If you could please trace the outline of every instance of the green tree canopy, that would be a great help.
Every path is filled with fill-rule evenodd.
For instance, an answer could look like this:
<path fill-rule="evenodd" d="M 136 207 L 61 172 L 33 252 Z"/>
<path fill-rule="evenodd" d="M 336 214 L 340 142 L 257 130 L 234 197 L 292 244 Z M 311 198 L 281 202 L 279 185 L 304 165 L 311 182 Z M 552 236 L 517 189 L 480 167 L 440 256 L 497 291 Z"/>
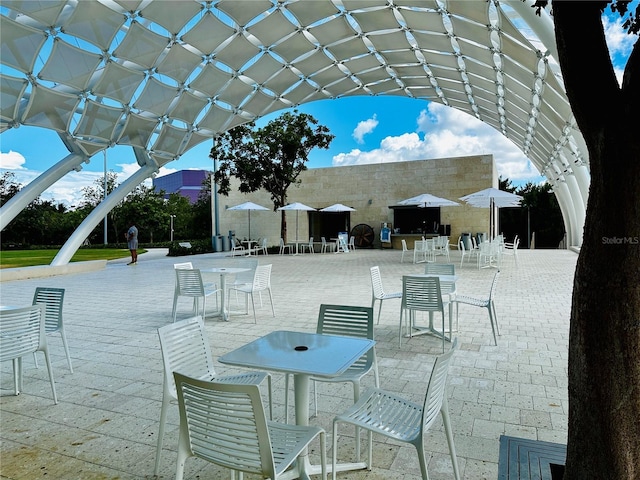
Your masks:
<path fill-rule="evenodd" d="M 286 112 L 268 123 L 265 127 L 256 129 L 253 122 L 236 127 L 218 137 L 210 153 L 210 157 L 219 163 L 214 176 L 220 195 L 228 195 L 230 188 L 230 177 L 235 177 L 240 181 L 239 192 L 248 193 L 263 189 L 270 193 L 275 210 L 287 204 L 287 192 L 290 187 L 299 182 L 299 174 L 307 169 L 306 165 L 310 151 L 316 148 L 327 149 L 334 137 L 325 126 L 319 125 L 317 120 L 309 114 L 294 112 Z M 281 237 L 286 240 L 286 218 L 283 210 L 281 220 Z"/>

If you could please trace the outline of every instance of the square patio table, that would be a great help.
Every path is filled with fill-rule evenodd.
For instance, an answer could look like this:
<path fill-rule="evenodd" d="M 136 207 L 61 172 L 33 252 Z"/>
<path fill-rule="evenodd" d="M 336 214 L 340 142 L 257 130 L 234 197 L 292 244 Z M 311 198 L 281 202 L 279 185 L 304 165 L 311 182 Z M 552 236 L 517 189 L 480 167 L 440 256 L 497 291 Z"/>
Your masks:
<path fill-rule="evenodd" d="M 296 425 L 309 425 L 309 385 L 311 376 L 332 377 L 341 374 L 376 344 L 374 340 L 359 338 L 288 331 L 274 331 L 220 357 L 219 362 L 226 364 L 250 368 L 293 374 L 294 378 L 295 411 Z M 297 468 L 292 469 L 284 479 L 297 478 L 308 480 L 310 475 L 321 473 L 320 465 L 311 465 L 306 452 L 297 460 Z M 337 471 L 353 470 L 366 468 L 366 463 L 343 463 L 337 466 Z M 328 464 L 327 469 L 332 469 Z"/>

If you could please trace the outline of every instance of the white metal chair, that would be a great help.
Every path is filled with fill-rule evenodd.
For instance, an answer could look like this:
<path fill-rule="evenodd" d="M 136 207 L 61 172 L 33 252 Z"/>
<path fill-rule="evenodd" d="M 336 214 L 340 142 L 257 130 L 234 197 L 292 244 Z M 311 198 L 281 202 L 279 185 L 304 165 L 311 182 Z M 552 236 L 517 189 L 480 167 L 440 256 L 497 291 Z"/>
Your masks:
<path fill-rule="evenodd" d="M 200 315 L 199 300 L 202 299 L 202 315 L 204 319 L 206 308 L 206 298 L 212 295 L 216 295 L 220 290 L 216 288 L 205 288 L 200 270 L 198 269 L 186 269 L 180 268 L 174 270 L 176 277 L 176 290 L 174 296 L 172 317 L 174 322 L 176 321 L 178 300 L 181 296 L 193 298 L 193 315 Z"/>
<path fill-rule="evenodd" d="M 246 254 L 246 250 L 245 248 L 237 238 L 235 238 L 235 242 L 234 243 L 231 247 L 231 255 L 233 256 L 240 255 L 244 255 Z"/>
<path fill-rule="evenodd" d="M 501 258 L 500 257 L 500 247 L 498 241 L 493 241 L 489 242 L 483 242 L 478 245 L 478 251 L 477 255 L 478 263 L 478 269 L 485 268 L 495 267 L 499 267 Z"/>
<path fill-rule="evenodd" d="M 488 298 L 483 298 L 465 295 L 456 295 L 455 300 L 454 300 L 459 307 L 459 304 L 464 304 L 487 309 L 491 325 L 495 345 L 497 346 L 497 341 L 496 332 L 500 336 L 497 317 L 495 306 L 495 295 L 497 286 L 497 282 L 500 272 L 498 269 L 494 275 Z M 458 313 L 456 316 L 456 324 L 458 321 Z"/>
<path fill-rule="evenodd" d="M 384 289 L 379 266 L 370 267 L 371 282 L 372 286 L 372 302 L 371 307 L 373 308 L 377 299 L 379 302 L 379 310 L 377 322 L 379 324 L 381 314 L 382 302 L 389 299 L 402 299 L 402 291 L 386 293 Z"/>
<path fill-rule="evenodd" d="M 415 240 L 414 245 L 413 253 L 414 251 L 413 259 L 413 263 L 421 263 L 426 262 L 427 249 L 427 245 L 426 240 Z"/>
<path fill-rule="evenodd" d="M 349 238 L 349 248 L 351 251 L 355 251 L 356 250 L 355 241 L 355 237 L 351 236 Z"/>
<path fill-rule="evenodd" d="M 321 247 L 321 253 L 325 253 L 328 251 L 334 252 L 335 247 L 333 243 L 328 243 L 325 237 L 321 237 L 322 246 Z"/>
<path fill-rule="evenodd" d="M 266 265 L 258 265 L 255 271 L 252 283 L 248 284 L 244 284 L 232 285 L 229 289 L 229 296 L 232 291 L 245 293 L 247 297 L 245 302 L 246 314 L 248 314 L 248 297 L 250 297 L 252 304 L 255 324 L 257 322 L 256 317 L 254 294 L 258 293 L 262 302 L 261 292 L 268 291 L 272 309 L 272 313 L 275 318 L 275 313 L 273 300 L 270 281 L 272 266 L 273 265 L 270 264 Z"/>
<path fill-rule="evenodd" d="M 174 263 L 174 269 L 194 269 L 192 262 L 181 262 L 179 263 Z M 203 278 L 203 285 L 206 290 L 214 290 L 218 288 L 215 282 L 204 282 Z M 174 303 L 177 297 L 178 287 L 177 281 L 176 283 L 174 294 Z M 216 304 L 217 302 L 217 295 L 216 297 Z"/>
<path fill-rule="evenodd" d="M 292 254 L 291 245 L 285 244 L 283 238 L 280 238 L 279 249 L 279 254 L 282 255 L 288 251 L 289 254 Z"/>
<path fill-rule="evenodd" d="M 439 255 L 443 255 L 446 257 L 446 261 L 450 263 L 450 254 L 449 249 L 450 245 L 449 236 L 440 236 L 435 243 L 434 252 L 435 256 Z"/>
<path fill-rule="evenodd" d="M 73 373 L 73 369 L 66 335 L 64 327 L 63 316 L 63 304 L 65 289 L 59 288 L 41 287 L 37 287 L 34 294 L 32 304 L 45 304 L 45 333 L 48 334 L 59 332 L 60 333 L 70 372 Z M 34 352 L 34 359 L 37 367 L 38 364 L 36 355 Z"/>
<path fill-rule="evenodd" d="M 336 480 L 336 473 L 338 446 L 338 425 L 342 423 L 349 424 L 368 430 L 368 458 L 367 469 L 372 470 L 373 455 L 372 442 L 373 433 L 379 434 L 396 441 L 412 444 L 416 449 L 423 480 L 428 480 L 427 461 L 425 453 L 425 434 L 435 421 L 439 412 L 441 414 L 448 445 L 455 480 L 460 480 L 460 475 L 448 407 L 446 388 L 447 377 L 453 354 L 457 347 L 457 339 L 455 339 L 450 350 L 437 358 L 432 369 L 423 404 L 415 403 L 394 393 L 377 388 L 368 390 L 352 407 L 335 417 L 333 425 L 332 478 Z"/>
<path fill-rule="evenodd" d="M 293 425 L 269 421 L 265 417 L 263 403 L 257 386 L 204 381 L 190 378 L 178 372 L 174 373 L 180 413 L 180 429 L 176 473 L 176 480 L 183 480 L 186 459 L 194 456 L 236 472 L 254 474 L 261 478 L 278 480 L 315 439 L 319 439 L 323 480 L 327 480 L 326 455 L 326 433 L 321 427 Z"/>
<path fill-rule="evenodd" d="M 23 379 L 22 358 L 27 355 L 42 351 L 44 354 L 53 396 L 54 404 L 58 403 L 53 374 L 46 338 L 45 305 L 35 304 L 28 307 L 0 310 L 0 363 L 9 360 L 13 360 L 14 386 L 14 392 L 17 396 L 23 388 Z"/>
<path fill-rule="evenodd" d="M 445 280 L 441 278 L 440 281 L 441 292 L 448 300 L 450 318 L 452 316 L 453 300 L 454 302 L 457 292 L 456 281 Z M 455 269 L 455 265 L 450 263 L 445 264 L 433 263 L 427 263 L 425 266 L 425 274 L 448 275 L 454 276 L 456 274 Z"/>
<path fill-rule="evenodd" d="M 463 237 L 459 237 L 458 242 L 458 248 L 461 253 L 461 257 L 460 266 L 461 268 L 463 265 L 464 260 L 465 256 L 469 258 L 468 259 L 467 261 L 468 263 L 472 256 L 477 256 L 477 251 L 472 248 L 468 251 L 462 238 Z"/>
<path fill-rule="evenodd" d="M 272 399 L 271 376 L 265 372 L 250 372 L 221 376 L 216 375 L 209 342 L 205 333 L 202 317 L 196 316 L 162 327 L 158 329 L 164 369 L 163 388 L 163 393 L 154 475 L 158 475 L 161 461 L 162 448 L 168 410 L 171 403 L 176 402 L 178 398 L 173 373 L 177 371 L 192 376 L 201 380 L 214 380 L 221 383 L 238 383 L 256 385 L 260 385 L 267 379 L 270 417 L 272 419 Z"/>
<path fill-rule="evenodd" d="M 314 248 L 314 246 L 313 237 L 310 237 L 308 244 L 300 244 L 300 247 L 301 253 L 304 253 L 306 248 L 311 254 L 315 253 Z"/>
<path fill-rule="evenodd" d="M 259 245 L 256 250 L 256 253 L 262 252 L 264 255 L 268 255 L 268 249 L 267 244 L 268 240 L 266 237 L 262 239 Z"/>
<path fill-rule="evenodd" d="M 401 239 L 402 248 L 402 252 L 401 263 L 403 263 L 405 254 L 412 252 L 413 250 L 408 249 L 407 244 L 405 239 Z M 414 262 L 415 264 L 415 260 L 414 258 Z"/>
<path fill-rule="evenodd" d="M 513 243 L 504 243 L 503 249 L 501 254 L 508 257 L 513 257 L 517 269 L 518 265 L 518 249 L 520 241 L 516 234 Z"/>
<path fill-rule="evenodd" d="M 445 341 L 446 337 L 445 328 L 444 308 L 445 304 L 443 297 L 439 278 L 435 277 L 423 277 L 417 276 L 403 275 L 403 294 L 400 315 L 399 338 L 399 345 L 401 348 L 402 330 L 404 320 L 406 317 L 408 328 L 408 336 L 411 337 L 414 323 L 415 323 L 415 313 L 419 311 L 428 312 L 431 325 L 435 312 L 440 312 L 442 316 L 442 329 L 443 353 L 445 350 Z M 452 318 L 450 314 L 449 321 L 450 332 L 452 328 Z"/>

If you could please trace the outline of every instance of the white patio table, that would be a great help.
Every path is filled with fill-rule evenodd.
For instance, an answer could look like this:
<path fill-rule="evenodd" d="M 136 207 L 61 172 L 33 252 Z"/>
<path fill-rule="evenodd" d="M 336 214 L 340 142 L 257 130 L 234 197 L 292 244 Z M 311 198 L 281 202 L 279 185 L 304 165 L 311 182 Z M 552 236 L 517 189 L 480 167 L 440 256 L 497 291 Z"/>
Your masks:
<path fill-rule="evenodd" d="M 376 344 L 374 340 L 360 338 L 287 331 L 274 331 L 220 357 L 221 363 L 237 366 L 293 374 L 294 378 L 295 408 L 296 425 L 309 425 L 309 385 L 311 376 L 333 377 L 342 373 L 358 359 Z M 320 465 L 311 465 L 306 451 L 297 461 L 297 466 L 284 479 L 297 478 L 308 480 L 309 476 L 321 473 Z M 366 468 L 366 463 L 360 462 L 339 464 L 336 471 L 358 470 Z M 328 464 L 327 469 L 332 469 Z"/>
<path fill-rule="evenodd" d="M 204 268 L 199 270 L 203 273 L 212 273 L 220 275 L 220 286 L 222 293 L 221 297 L 220 310 L 215 315 L 221 316 L 225 322 L 229 320 L 229 312 L 226 307 L 226 295 L 227 291 L 226 286 L 226 275 L 249 271 L 249 268 L 235 267 L 214 267 L 212 268 Z"/>

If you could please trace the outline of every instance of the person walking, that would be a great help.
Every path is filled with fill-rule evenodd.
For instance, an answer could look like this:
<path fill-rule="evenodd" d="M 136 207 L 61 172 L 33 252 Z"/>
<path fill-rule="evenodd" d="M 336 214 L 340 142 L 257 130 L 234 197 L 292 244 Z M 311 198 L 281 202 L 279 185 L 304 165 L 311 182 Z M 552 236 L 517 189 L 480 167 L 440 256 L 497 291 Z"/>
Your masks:
<path fill-rule="evenodd" d="M 128 230 L 125 234 L 130 252 L 131 256 L 131 261 L 127 265 L 137 264 L 137 259 L 138 237 L 138 229 L 132 222 Z"/>

